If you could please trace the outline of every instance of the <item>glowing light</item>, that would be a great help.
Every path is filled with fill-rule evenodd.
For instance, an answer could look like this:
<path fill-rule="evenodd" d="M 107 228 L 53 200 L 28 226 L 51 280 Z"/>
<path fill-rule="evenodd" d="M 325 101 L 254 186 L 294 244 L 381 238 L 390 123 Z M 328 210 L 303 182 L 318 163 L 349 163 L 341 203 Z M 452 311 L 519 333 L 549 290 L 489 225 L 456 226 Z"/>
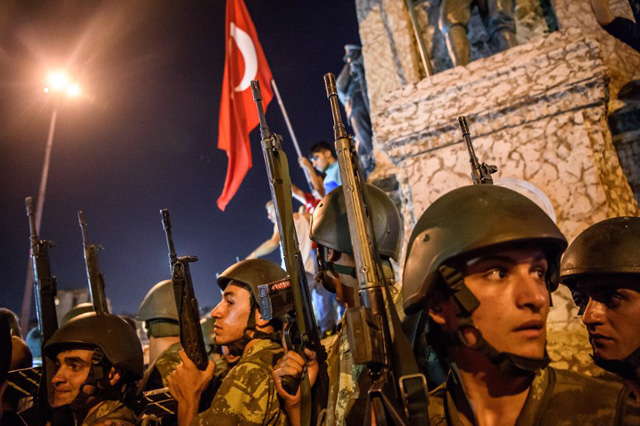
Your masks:
<path fill-rule="evenodd" d="M 72 84 L 67 87 L 67 94 L 69 97 L 73 97 L 78 96 L 81 92 L 80 87 L 76 84 Z"/>
<path fill-rule="evenodd" d="M 62 90 L 64 89 L 69 85 L 67 75 L 62 72 L 54 72 L 49 75 L 49 84 L 53 90 Z"/>
<path fill-rule="evenodd" d="M 68 77 L 65 73 L 57 71 L 59 72 L 53 72 L 48 75 L 47 85 L 44 89 L 44 92 L 48 94 L 63 93 L 70 97 L 76 97 L 81 94 L 81 90 L 78 84 L 69 81 Z"/>

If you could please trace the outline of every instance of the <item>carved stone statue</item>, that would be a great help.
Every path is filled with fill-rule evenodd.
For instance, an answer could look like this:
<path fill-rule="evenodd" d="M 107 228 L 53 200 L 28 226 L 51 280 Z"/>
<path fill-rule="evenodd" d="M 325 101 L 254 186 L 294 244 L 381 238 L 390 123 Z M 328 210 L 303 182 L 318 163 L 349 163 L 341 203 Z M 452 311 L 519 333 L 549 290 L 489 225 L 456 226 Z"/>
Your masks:
<path fill-rule="evenodd" d="M 357 45 L 347 44 L 345 47 L 344 66 L 336 81 L 339 98 L 345 109 L 350 126 L 353 130 L 362 171 L 366 177 L 372 172 L 375 166 L 371 136 L 372 136 L 368 99 L 361 47 Z"/>
<path fill-rule="evenodd" d="M 502 51 L 517 45 L 515 34 L 516 30 L 514 16 L 514 0 L 441 0 L 439 26 L 445 40 L 450 57 L 454 66 L 469 64 L 470 54 L 469 41 L 467 37 L 467 29 L 471 15 L 471 9 L 475 4 L 478 8 L 484 24 L 496 51 Z"/>

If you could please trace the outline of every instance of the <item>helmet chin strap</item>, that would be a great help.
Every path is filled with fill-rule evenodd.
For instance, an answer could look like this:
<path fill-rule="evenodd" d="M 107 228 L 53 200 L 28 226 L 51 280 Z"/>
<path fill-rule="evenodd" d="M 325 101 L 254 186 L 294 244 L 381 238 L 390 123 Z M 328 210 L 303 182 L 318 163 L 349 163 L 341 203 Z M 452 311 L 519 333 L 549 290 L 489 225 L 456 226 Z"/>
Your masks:
<path fill-rule="evenodd" d="M 625 379 L 634 379 L 636 376 L 636 371 L 640 366 L 640 347 L 639 347 L 623 360 L 610 360 L 604 359 L 596 355 L 591 355 L 595 364 L 600 367 Z"/>
<path fill-rule="evenodd" d="M 514 376 L 528 376 L 546 367 L 550 361 L 546 348 L 542 359 L 524 357 L 506 352 L 499 351 L 488 342 L 474 324 L 470 314 L 481 304 L 466 285 L 462 273 L 456 268 L 446 265 L 441 265 L 439 269 L 441 276 L 447 285 L 458 308 L 458 330 L 456 334 L 456 339 L 459 344 L 477 351 L 486 357 L 501 371 Z M 464 329 L 472 329 L 477 342 L 469 342 L 464 333 Z"/>

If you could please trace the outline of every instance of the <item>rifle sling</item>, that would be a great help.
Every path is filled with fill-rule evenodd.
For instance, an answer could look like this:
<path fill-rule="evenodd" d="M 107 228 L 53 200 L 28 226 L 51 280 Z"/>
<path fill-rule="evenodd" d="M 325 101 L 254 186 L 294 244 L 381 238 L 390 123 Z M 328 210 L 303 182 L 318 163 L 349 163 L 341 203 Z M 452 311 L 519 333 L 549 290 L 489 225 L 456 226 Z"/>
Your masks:
<path fill-rule="evenodd" d="M 410 425 L 416 424 L 429 425 L 428 406 L 428 391 L 426 387 L 426 379 L 419 369 L 414 354 L 413 349 L 406 334 L 403 329 L 387 282 L 383 278 L 383 285 L 389 314 L 392 324 L 394 332 L 392 340 L 392 347 L 394 355 L 395 364 L 394 369 L 396 372 L 406 414 Z"/>

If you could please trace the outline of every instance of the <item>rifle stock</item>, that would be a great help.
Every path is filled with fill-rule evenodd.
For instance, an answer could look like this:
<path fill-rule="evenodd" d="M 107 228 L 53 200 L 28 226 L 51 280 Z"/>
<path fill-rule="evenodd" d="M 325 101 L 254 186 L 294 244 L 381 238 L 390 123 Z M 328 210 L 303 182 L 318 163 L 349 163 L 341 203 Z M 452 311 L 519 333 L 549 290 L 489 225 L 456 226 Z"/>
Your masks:
<path fill-rule="evenodd" d="M 295 313 L 295 318 L 289 316 L 285 322 L 284 335 L 288 350 L 294 349 L 304 357 L 304 348 L 308 348 L 316 352 L 320 369 L 316 385 L 317 392 L 312 405 L 308 376 L 305 370 L 301 381 L 287 376 L 282 378 L 283 387 L 289 394 L 295 394 L 299 385 L 301 392 L 301 414 L 302 424 L 309 424 L 312 414 L 318 414 L 326 405 L 328 378 L 326 368 L 326 352 L 320 341 L 320 335 L 313 311 L 308 284 L 294 224 L 290 174 L 287 157 L 281 146 L 281 139 L 279 135 L 271 133 L 266 122 L 258 80 L 251 83 L 254 100 L 257 106 L 260 123 L 262 149 L 269 181 L 271 194 L 275 209 L 280 237 L 282 257 L 291 281 Z"/>
<path fill-rule="evenodd" d="M 90 292 L 95 312 L 98 314 L 109 313 L 105 290 L 105 283 L 103 274 L 100 271 L 98 259 L 98 251 L 100 247 L 94 244 L 88 243 L 87 228 L 87 223 L 83 211 L 79 211 L 78 216 L 79 224 L 81 228 L 82 232 L 84 255 L 86 269 Z"/>

